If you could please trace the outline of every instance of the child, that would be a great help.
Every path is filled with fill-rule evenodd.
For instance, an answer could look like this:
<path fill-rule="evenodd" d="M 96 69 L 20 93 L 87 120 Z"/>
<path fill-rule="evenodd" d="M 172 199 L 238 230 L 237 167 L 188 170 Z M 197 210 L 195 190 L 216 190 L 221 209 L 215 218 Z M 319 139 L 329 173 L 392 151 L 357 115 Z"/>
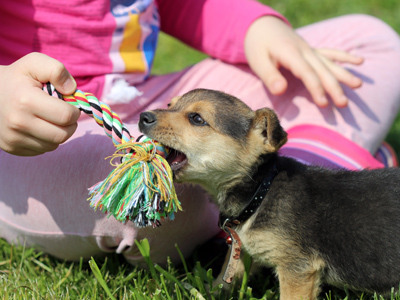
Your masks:
<path fill-rule="evenodd" d="M 218 212 L 199 187 L 177 186 L 177 193 L 185 211 L 176 214 L 176 220 L 166 222 L 159 228 L 138 229 L 130 222 L 123 224 L 99 212 L 93 212 L 86 201 L 88 188 L 106 177 L 112 167 L 103 159 L 113 153 L 112 143 L 95 122 L 70 105 L 44 94 L 40 84 L 50 81 L 62 94 L 72 94 L 77 87 L 86 92 L 91 92 L 117 112 L 135 137 L 139 134 L 136 124 L 141 111 L 167 106 L 171 98 L 195 88 L 205 88 L 221 90 L 242 99 L 252 108 L 271 107 L 277 112 L 284 127 L 289 133 L 289 141 L 282 153 L 309 163 L 318 163 L 332 167 L 361 168 L 383 166 L 373 157 L 390 128 L 399 108 L 400 90 L 397 80 L 400 76 L 400 40 L 396 33 L 379 19 L 362 15 L 345 16 L 307 26 L 294 32 L 284 17 L 270 8 L 252 0 L 136 0 L 115 1 L 99 0 L 82 3 L 78 0 L 38 1 L 19 0 L 0 4 L 1 31 L 0 36 L 0 103 L 2 107 L 0 111 L 0 181 L 0 237 L 35 247 L 60 258 L 73 260 L 109 252 L 122 253 L 130 263 L 140 263 L 142 259 L 133 240 L 149 238 L 153 261 L 163 263 L 169 255 L 174 262 L 179 259 L 175 246 L 176 242 L 185 255 L 217 233 Z M 180 72 L 161 76 L 149 76 L 159 29 L 178 38 L 212 57 Z"/>

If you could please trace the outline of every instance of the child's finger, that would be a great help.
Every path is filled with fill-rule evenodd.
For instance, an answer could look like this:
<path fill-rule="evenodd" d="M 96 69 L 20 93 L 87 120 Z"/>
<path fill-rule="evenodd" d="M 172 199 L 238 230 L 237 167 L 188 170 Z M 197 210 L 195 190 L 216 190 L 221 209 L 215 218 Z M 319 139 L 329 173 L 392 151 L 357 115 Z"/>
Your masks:
<path fill-rule="evenodd" d="M 45 132 L 49 133 L 47 126 L 37 126 L 37 122 L 30 121 L 27 127 L 27 123 L 16 120 L 13 120 L 13 124 L 4 133 L 0 141 L 0 145 L 3 150 L 14 155 L 25 156 L 32 156 L 41 154 L 46 152 L 55 150 L 58 147 L 59 143 L 50 142 L 48 138 L 44 140 L 40 137 L 34 136 L 33 134 L 45 135 Z M 69 133 L 63 136 L 55 131 L 54 139 L 65 140 L 65 136 L 73 133 Z M 39 132 L 35 132 L 36 128 L 40 130 L 44 128 L 46 130 Z M 68 131 L 73 132 L 76 128 L 72 128 Z"/>
<path fill-rule="evenodd" d="M 27 148 L 28 139 L 26 142 L 20 135 L 28 135 L 46 143 L 56 144 L 60 144 L 64 142 L 69 138 L 70 138 L 77 128 L 77 122 L 68 125 L 60 126 L 38 117 L 28 111 L 18 111 L 7 116 L 8 121 L 6 130 L 4 130 L 4 139 L 10 144 L 16 145 L 19 143 Z"/>
<path fill-rule="evenodd" d="M 75 92 L 76 88 L 76 83 L 74 79 L 62 63 L 46 55 L 39 53 L 30 53 L 24 57 L 21 61 L 22 66 L 23 66 L 28 74 L 34 79 L 41 83 L 45 83 L 50 82 L 54 85 L 57 90 L 64 95 L 69 95 Z"/>
<path fill-rule="evenodd" d="M 43 152 L 39 152 L 28 148 L 24 148 L 18 147 L 18 149 L 16 149 L 9 147 L 9 145 L 6 147 L 2 148 L 2 150 L 8 153 L 19 156 L 34 156 L 39 155 L 45 153 Z"/>
<path fill-rule="evenodd" d="M 321 48 L 319 49 L 315 49 L 316 52 L 329 59 L 332 61 L 335 61 L 345 63 L 349 63 L 357 65 L 361 64 L 364 60 L 362 57 L 343 51 L 335 49 Z"/>
<path fill-rule="evenodd" d="M 51 151 L 55 149 L 58 145 L 63 143 L 73 135 L 77 127 L 77 123 L 65 126 L 56 125 L 48 122 L 31 114 L 25 113 L 16 113 L 9 116 L 9 122 L 8 129 L 4 134 L 3 138 L 9 146 L 8 147 L 14 151 L 18 148 L 26 148 L 41 152 Z M 31 142 L 35 140 L 35 144 Z M 12 150 L 8 150 L 9 153 Z"/>
<path fill-rule="evenodd" d="M 19 146 L 12 150 L 12 144 L 9 145 L 12 154 L 20 156 L 34 156 L 42 154 L 48 152 L 56 150 L 60 144 L 51 143 L 41 140 L 35 137 L 28 134 L 19 134 L 19 140 L 15 140 L 15 145 Z"/>
<path fill-rule="evenodd" d="M 279 95 L 284 93 L 287 87 L 287 82 L 269 56 L 264 54 L 264 56 L 260 56 L 257 60 L 251 63 L 253 71 L 257 74 L 267 87 L 270 92 L 275 95 Z"/>
<path fill-rule="evenodd" d="M 76 123 L 80 116 L 80 110 L 64 101 L 59 99 L 55 97 L 50 96 L 44 92 L 40 89 L 35 89 L 32 93 L 32 101 L 28 104 L 29 108 L 33 115 L 46 121 L 53 124 L 61 126 L 68 126 Z"/>
<path fill-rule="evenodd" d="M 348 100 L 344 93 L 342 88 L 339 83 L 338 79 L 335 76 L 325 64 L 319 58 L 314 51 L 309 51 L 304 54 L 305 58 L 316 72 L 321 82 L 326 93 L 330 95 L 335 105 L 339 107 L 343 107 L 347 105 Z"/>
<path fill-rule="evenodd" d="M 344 68 L 340 66 L 323 56 L 320 56 L 321 61 L 322 61 L 337 79 L 340 82 L 346 85 L 351 88 L 357 88 L 361 86 L 362 84 L 362 79 L 354 75 L 350 72 Z"/>
<path fill-rule="evenodd" d="M 75 131 L 77 127 L 77 123 L 67 126 L 63 126 L 63 127 L 50 123 L 38 118 L 34 118 L 30 123 L 29 127 L 25 128 L 24 133 L 32 137 L 36 141 L 41 143 L 35 145 L 41 148 L 31 148 L 38 150 L 45 150 L 45 152 L 54 150 L 58 145 L 63 143 L 71 137 Z"/>
<path fill-rule="evenodd" d="M 59 144 L 63 143 L 72 136 L 77 127 L 77 120 L 80 114 L 79 110 L 71 105 L 59 99 L 50 96 L 45 93 L 39 88 L 31 87 L 29 93 L 18 98 L 13 103 L 13 109 L 6 115 L 7 121 L 6 128 L 3 132 L 2 145 L 3 150 L 18 155 L 35 155 L 54 150 Z M 30 148 L 33 152 L 28 151 Z"/>
<path fill-rule="evenodd" d="M 311 95 L 312 98 L 317 105 L 321 107 L 325 107 L 328 103 L 328 101 L 325 95 L 325 91 L 321 81 L 316 71 L 304 57 L 299 51 L 292 51 L 289 53 L 282 53 L 280 63 L 286 68 L 292 72 L 295 76 L 301 80 Z"/>

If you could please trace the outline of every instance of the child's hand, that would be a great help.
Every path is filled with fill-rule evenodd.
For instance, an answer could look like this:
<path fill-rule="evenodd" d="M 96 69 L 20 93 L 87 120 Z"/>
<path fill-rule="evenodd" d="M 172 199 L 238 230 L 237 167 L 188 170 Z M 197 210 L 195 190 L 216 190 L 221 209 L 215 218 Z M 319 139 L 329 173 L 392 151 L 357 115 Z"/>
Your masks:
<path fill-rule="evenodd" d="M 342 67 L 334 63 L 333 61 L 343 62 L 355 64 L 362 64 L 363 58 L 341 51 L 330 49 L 323 49 L 317 50 L 313 49 L 285 23 L 281 20 L 275 17 L 269 16 L 258 18 L 250 27 L 245 38 L 245 51 L 248 62 L 252 69 L 263 81 L 272 94 L 279 95 L 284 93 L 287 88 L 288 83 L 278 70 L 280 66 L 284 67 L 292 72 L 297 78 L 301 79 L 307 89 L 310 93 L 314 101 L 318 106 L 323 107 L 328 104 L 325 92 L 330 95 L 335 105 L 339 107 L 345 107 L 348 101 L 339 83 L 340 82 L 352 88 L 356 88 L 362 85 L 362 80 L 351 73 Z"/>
<path fill-rule="evenodd" d="M 42 89 L 43 83 L 51 82 L 60 93 L 68 95 L 75 93 L 76 85 L 75 81 L 66 69 L 63 64 L 43 54 L 32 53 L 25 56 L 9 66 L 0 66 L 0 148 L 9 153 L 22 156 L 32 156 L 55 150 L 59 145 L 67 140 L 76 130 L 80 111 L 71 105 L 47 94 Z"/>

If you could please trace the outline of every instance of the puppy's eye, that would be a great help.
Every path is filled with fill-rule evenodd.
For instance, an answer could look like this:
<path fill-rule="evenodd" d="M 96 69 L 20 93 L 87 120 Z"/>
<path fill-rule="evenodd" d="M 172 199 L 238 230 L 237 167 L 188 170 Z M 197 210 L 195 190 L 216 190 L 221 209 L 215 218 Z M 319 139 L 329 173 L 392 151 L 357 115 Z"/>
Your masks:
<path fill-rule="evenodd" d="M 202 126 L 208 125 L 207 123 L 199 114 L 195 113 L 191 113 L 190 115 L 189 113 L 189 120 L 193 125 Z"/>

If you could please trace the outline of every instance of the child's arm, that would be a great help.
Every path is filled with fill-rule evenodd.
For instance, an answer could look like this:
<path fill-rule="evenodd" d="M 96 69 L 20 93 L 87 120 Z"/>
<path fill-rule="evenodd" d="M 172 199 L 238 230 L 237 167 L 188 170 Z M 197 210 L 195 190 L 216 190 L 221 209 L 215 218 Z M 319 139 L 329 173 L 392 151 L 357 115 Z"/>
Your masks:
<path fill-rule="evenodd" d="M 253 71 L 260 77 L 272 93 L 278 95 L 284 93 L 288 84 L 277 68 L 282 66 L 291 71 L 297 78 L 301 79 L 311 95 L 315 103 L 322 107 L 328 104 L 325 92 L 330 95 L 336 106 L 341 107 L 346 106 L 348 101 L 339 83 L 340 82 L 352 88 L 356 88 L 362 85 L 361 79 L 355 76 L 342 67 L 334 63 L 333 61 L 343 62 L 355 64 L 361 64 L 364 60 L 361 58 L 342 51 L 330 49 L 313 49 L 291 28 L 279 19 L 274 17 L 265 16 L 256 20 L 250 27 L 246 35 L 245 42 L 245 51 L 248 62 Z"/>
<path fill-rule="evenodd" d="M 288 24 L 287 20 L 281 15 L 270 8 L 256 1 L 248 0 L 175 0 L 171 7 L 171 1 L 163 0 L 158 0 L 161 19 L 161 29 L 190 45 L 214 57 L 233 63 L 248 63 L 252 69 L 263 81 L 273 94 L 283 94 L 288 84 L 278 70 L 280 66 L 287 68 L 305 84 L 316 104 L 322 107 L 328 104 L 325 93 L 329 94 L 337 107 L 347 106 L 347 100 L 339 83 L 340 81 L 352 88 L 358 88 L 363 82 L 343 68 L 332 62 L 332 60 L 357 64 L 362 63 L 363 59 L 338 50 L 316 50 L 311 48 Z"/>
<path fill-rule="evenodd" d="M 48 95 L 42 91 L 43 83 L 51 82 L 60 93 L 67 95 L 72 94 L 76 88 L 76 83 L 63 64 L 43 54 L 30 53 L 9 66 L 0 66 L 0 149 L 15 155 L 28 156 L 38 155 L 56 149 L 58 145 L 66 141 L 75 131 L 77 127 L 77 121 L 80 115 L 80 111 L 71 105 Z"/>
<path fill-rule="evenodd" d="M 247 63 L 243 45 L 246 33 L 251 24 L 258 18 L 266 15 L 270 16 L 274 16 L 283 20 L 288 23 L 286 19 L 280 14 L 271 8 L 256 1 L 248 0 L 157 0 L 160 14 L 161 24 L 161 30 L 177 38 L 187 44 L 213 57 L 232 63 Z"/>

